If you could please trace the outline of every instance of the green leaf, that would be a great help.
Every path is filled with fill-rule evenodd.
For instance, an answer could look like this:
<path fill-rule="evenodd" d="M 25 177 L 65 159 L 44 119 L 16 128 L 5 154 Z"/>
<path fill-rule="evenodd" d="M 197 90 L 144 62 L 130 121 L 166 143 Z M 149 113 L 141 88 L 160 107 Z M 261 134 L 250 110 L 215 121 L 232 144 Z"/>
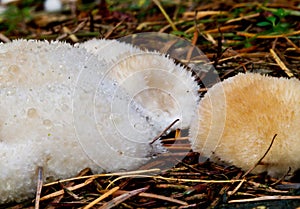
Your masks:
<path fill-rule="evenodd" d="M 267 21 L 264 21 L 262 22 L 257 23 L 257 26 L 261 26 L 264 27 L 265 26 L 269 26 L 273 24 Z"/>
<path fill-rule="evenodd" d="M 245 48 L 249 48 L 253 46 L 252 45 L 251 43 L 247 41 L 248 42 L 245 42 L 244 46 Z"/>
<path fill-rule="evenodd" d="M 271 22 L 274 27 L 276 24 L 276 17 L 274 16 L 269 16 L 271 17 L 267 17 L 267 20 Z"/>
<path fill-rule="evenodd" d="M 274 13 L 273 11 L 273 14 L 279 16 L 277 17 L 282 18 L 288 15 L 288 12 L 285 10 L 281 8 L 277 9 Z"/>

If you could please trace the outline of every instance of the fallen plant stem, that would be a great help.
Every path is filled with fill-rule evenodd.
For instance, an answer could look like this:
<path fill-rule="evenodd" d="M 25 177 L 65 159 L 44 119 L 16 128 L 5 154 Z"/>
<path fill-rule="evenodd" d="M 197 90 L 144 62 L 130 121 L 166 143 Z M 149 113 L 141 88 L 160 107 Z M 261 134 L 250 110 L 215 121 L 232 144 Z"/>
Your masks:
<path fill-rule="evenodd" d="M 268 148 L 264 154 L 257 162 L 258 163 L 255 163 L 253 167 L 248 170 L 242 177 L 243 178 L 253 171 L 261 162 L 265 157 L 270 150 L 276 137 L 277 137 L 277 135 L 276 133 L 273 137 L 271 142 Z"/>
<path fill-rule="evenodd" d="M 255 13 L 253 14 L 247 15 L 233 19 L 228 20 L 226 23 L 226 24 L 235 22 L 243 20 L 247 20 L 252 18 L 256 18 L 260 16 L 260 13 Z"/>
<path fill-rule="evenodd" d="M 44 187 L 50 186 L 61 183 L 71 181 L 83 179 L 93 178 L 104 177 L 120 176 L 127 175 L 131 175 L 145 173 L 156 173 L 161 171 L 160 169 L 156 168 L 152 169 L 146 170 L 141 170 L 125 172 L 107 173 L 91 175 L 86 176 L 82 176 L 66 179 L 53 182 L 49 183 L 44 185 Z"/>
<path fill-rule="evenodd" d="M 35 209 L 39 209 L 40 200 L 41 196 L 41 193 L 43 185 L 43 167 L 38 167 L 38 174 L 37 189 L 35 201 Z"/>
<path fill-rule="evenodd" d="M 194 14 L 196 13 L 193 11 L 188 11 L 190 12 L 185 12 L 183 15 L 184 18 L 194 17 L 194 15 L 196 19 L 200 19 L 207 16 L 218 15 L 226 15 L 229 13 L 226 11 L 198 11 L 196 17 Z"/>
<path fill-rule="evenodd" d="M 117 22 L 116 26 L 115 26 L 110 30 L 108 31 L 104 38 L 106 39 L 109 38 L 109 37 L 113 32 L 114 31 L 121 25 L 122 25 L 124 21 L 122 21 L 118 23 Z"/>
<path fill-rule="evenodd" d="M 293 73 L 291 72 L 281 60 L 273 49 L 270 49 L 270 52 L 272 56 L 276 62 L 280 67 L 286 74 L 288 76 L 291 78 L 292 77 L 294 77 Z"/>
<path fill-rule="evenodd" d="M 145 192 L 141 193 L 138 195 L 142 197 L 153 198 L 165 201 L 171 202 L 182 205 L 188 205 L 188 203 L 183 201 L 179 200 L 173 198 L 160 195 L 149 193 L 143 193 Z"/>
<path fill-rule="evenodd" d="M 276 200 L 285 200 L 300 199 L 300 196 L 283 196 L 277 195 L 279 196 L 265 196 L 253 198 L 243 199 L 235 200 L 231 200 L 227 202 L 229 203 L 237 203 L 250 202 L 259 201 Z"/>
<path fill-rule="evenodd" d="M 173 22 L 167 13 L 164 9 L 160 2 L 158 1 L 160 0 L 153 0 L 153 1 L 157 6 L 160 10 L 166 19 L 167 20 L 174 31 L 178 31 L 178 30 Z"/>
<path fill-rule="evenodd" d="M 107 189 L 116 182 L 124 178 L 151 178 L 155 180 L 159 179 L 167 181 L 184 182 L 189 182 L 206 183 L 218 183 L 216 184 L 225 183 L 232 183 L 244 181 L 245 180 L 238 180 L 240 179 L 234 180 L 211 180 L 193 179 L 187 179 L 175 178 L 159 176 L 140 175 L 130 175 L 128 176 L 122 176 L 117 178 L 110 182 L 110 184 L 105 188 Z"/>
<path fill-rule="evenodd" d="M 126 200 L 143 192 L 149 189 L 149 187 L 146 187 L 138 189 L 131 191 L 130 191 L 119 196 L 106 203 L 105 203 L 98 209 L 109 209 L 114 207 Z"/>
<path fill-rule="evenodd" d="M 88 179 L 83 183 L 70 187 L 66 188 L 67 190 L 72 191 L 79 189 L 93 182 L 95 178 L 93 177 L 92 177 Z M 60 190 L 55 192 L 48 195 L 44 196 L 40 198 L 40 201 L 43 201 L 57 196 L 61 195 L 65 193 L 65 190 L 63 189 Z"/>
<path fill-rule="evenodd" d="M 174 121 L 167 127 L 150 142 L 150 146 L 152 144 L 163 136 L 173 125 L 179 121 L 179 119 L 177 119 Z"/>
<path fill-rule="evenodd" d="M 300 48 L 295 44 L 287 37 L 284 37 L 288 42 L 290 44 L 294 47 L 295 50 L 300 51 Z"/>
<path fill-rule="evenodd" d="M 101 201 L 114 193 L 118 190 L 119 190 L 120 187 L 116 186 L 118 187 L 115 187 L 105 193 L 93 201 L 83 208 L 84 209 L 88 209 L 92 207 Z"/>
<path fill-rule="evenodd" d="M 275 35 L 260 35 L 251 33 L 243 32 L 237 32 L 238 37 L 239 36 L 242 36 L 251 38 L 255 38 L 254 37 L 258 39 L 266 39 L 283 38 L 289 36 L 299 35 L 300 34 L 300 30 L 298 31 L 297 31 L 285 34 Z"/>

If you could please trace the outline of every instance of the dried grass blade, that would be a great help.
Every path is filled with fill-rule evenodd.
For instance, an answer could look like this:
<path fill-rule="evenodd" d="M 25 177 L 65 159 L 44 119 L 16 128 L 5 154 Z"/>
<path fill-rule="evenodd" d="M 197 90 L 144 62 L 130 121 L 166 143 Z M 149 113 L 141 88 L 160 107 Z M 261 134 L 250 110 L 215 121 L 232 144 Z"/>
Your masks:
<path fill-rule="evenodd" d="M 159 1 L 160 0 L 153 0 L 153 1 L 158 7 L 167 20 L 174 31 L 178 31 L 178 30 L 173 22 L 167 13 L 164 9 Z"/>
<path fill-rule="evenodd" d="M 157 173 L 161 172 L 161 170 L 157 168 L 153 168 L 155 169 L 141 170 L 134 171 L 122 172 L 109 173 L 97 174 L 85 176 L 82 176 L 66 179 L 61 180 L 49 183 L 44 185 L 44 187 L 49 186 L 50 186 L 61 183 L 71 181 L 83 179 L 94 178 L 104 177 L 119 176 L 123 176 L 139 174 L 144 173 Z"/>
<path fill-rule="evenodd" d="M 277 136 L 277 134 L 275 134 L 272 139 L 270 144 L 268 148 L 264 154 L 257 162 L 257 163 L 254 164 L 256 165 L 252 165 L 254 166 L 250 168 L 242 177 L 243 178 L 253 171 L 256 167 L 256 166 L 260 164 L 262 160 L 263 160 L 270 150 L 273 144 L 275 139 Z"/>
<path fill-rule="evenodd" d="M 150 142 L 150 146 L 152 144 L 163 136 L 173 125 L 179 121 L 179 119 L 177 119 L 174 121 L 166 128 L 157 136 Z"/>
<path fill-rule="evenodd" d="M 182 205 L 188 205 L 188 203 L 183 201 L 179 200 L 173 198 L 160 195 L 149 193 L 140 193 L 139 196 L 144 197 L 153 198 L 162 200 L 175 203 Z"/>
<path fill-rule="evenodd" d="M 104 205 L 99 208 L 100 209 L 109 209 L 114 207 L 123 202 L 129 198 L 137 195 L 147 190 L 150 187 L 145 187 L 143 188 L 138 189 L 131 191 L 130 191 L 115 198 L 108 202 L 103 204 Z"/>
<path fill-rule="evenodd" d="M 237 32 L 236 35 L 241 36 L 252 38 L 253 37 L 260 39 L 268 39 L 281 38 L 291 36 L 298 35 L 300 34 L 300 30 L 297 31 L 296 31 L 289 33 L 285 34 L 273 35 L 260 35 L 252 33 L 244 32 Z"/>
<path fill-rule="evenodd" d="M 92 178 L 87 179 L 85 182 L 71 187 L 65 188 L 68 189 L 69 191 L 73 191 L 81 188 L 91 183 L 92 183 L 95 178 L 96 177 L 92 177 Z M 63 189 L 61 190 L 60 190 L 56 192 L 52 193 L 41 198 L 40 201 L 46 200 L 57 196 L 61 195 L 65 193 L 65 190 Z"/>
<path fill-rule="evenodd" d="M 223 11 L 219 10 L 221 11 L 198 11 L 196 17 L 196 19 L 200 19 L 207 16 L 218 15 L 227 15 L 228 13 L 227 11 Z M 195 13 L 195 11 L 188 11 L 190 12 L 186 12 L 183 14 L 183 18 L 185 18 L 194 17 Z"/>
<path fill-rule="evenodd" d="M 43 167 L 38 167 L 38 176 L 37 189 L 35 201 L 35 209 L 39 209 L 40 198 L 43 184 Z"/>
<path fill-rule="evenodd" d="M 244 199 L 234 200 L 229 201 L 228 203 L 234 203 L 251 202 L 257 201 L 270 200 L 287 200 L 296 199 L 300 199 L 300 196 L 283 196 L 280 195 L 276 196 L 265 196 L 253 198 Z"/>
<path fill-rule="evenodd" d="M 114 193 L 118 190 L 119 190 L 119 189 L 118 185 L 117 187 L 115 187 L 105 193 L 93 201 L 83 208 L 84 209 L 88 209 L 92 207 L 101 201 Z"/>
<path fill-rule="evenodd" d="M 286 74 L 290 77 L 294 77 L 293 73 L 292 73 L 280 59 L 279 57 L 273 49 L 270 49 L 270 52 L 272 56 L 276 62 Z"/>

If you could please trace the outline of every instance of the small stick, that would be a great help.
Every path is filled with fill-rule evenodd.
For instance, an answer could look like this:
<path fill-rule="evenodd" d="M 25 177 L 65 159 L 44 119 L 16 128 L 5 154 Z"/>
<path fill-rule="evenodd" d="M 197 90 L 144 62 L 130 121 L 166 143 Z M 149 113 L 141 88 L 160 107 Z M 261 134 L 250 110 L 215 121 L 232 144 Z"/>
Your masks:
<path fill-rule="evenodd" d="M 35 209 L 39 209 L 39 205 L 40 201 L 41 192 L 43 184 L 43 167 L 38 167 L 38 176 L 37 189 L 35 203 Z"/>
<path fill-rule="evenodd" d="M 1 33 L 0 34 L 0 40 L 1 40 L 5 43 L 11 42 L 11 41 L 8 37 Z"/>
<path fill-rule="evenodd" d="M 150 198 L 157 199 L 165 201 L 171 202 L 182 205 L 187 205 L 189 204 L 185 202 L 180 200 L 175 199 L 171 197 L 168 197 L 161 195 L 150 193 L 143 192 L 138 195 L 140 197 L 145 197 Z M 119 194 L 121 195 L 128 192 L 129 191 L 122 190 L 120 190 L 116 192 L 115 195 L 119 195 Z M 187 186 L 183 186 L 184 189 L 188 189 L 186 188 L 184 187 L 186 187 L 190 188 Z M 163 188 L 167 188 L 169 187 L 165 187 Z M 173 185 L 176 186 L 178 185 Z M 172 186 L 171 184 L 170 186 Z M 160 188 L 162 188 L 161 186 Z"/>
<path fill-rule="evenodd" d="M 52 206 L 47 207 L 47 209 L 55 209 L 55 203 L 59 203 L 64 196 L 64 194 L 60 195 L 54 198 L 51 202 Z M 82 176 L 87 175 L 87 173 L 91 170 L 88 168 L 86 168 L 82 170 L 78 173 L 77 177 L 81 177 Z M 74 186 L 75 182 L 73 180 L 72 182 L 68 182 L 62 187 L 68 188 L 72 186 Z M 65 192 L 69 192 L 70 195 L 71 191 L 67 189 L 65 189 Z M 74 193 L 73 194 L 74 196 Z"/>
<path fill-rule="evenodd" d="M 117 26 L 115 26 L 110 30 L 108 31 L 104 38 L 107 39 L 108 39 L 113 32 L 121 25 L 123 24 L 124 20 L 120 21 L 120 22 L 115 25 Z"/>
<path fill-rule="evenodd" d="M 150 146 L 151 145 L 156 141 L 162 137 L 174 124 L 180 120 L 178 119 L 177 119 L 174 121 L 166 128 L 157 136 L 151 141 L 153 142 L 150 142 Z"/>
<path fill-rule="evenodd" d="M 99 209 L 109 209 L 114 207 L 128 199 L 141 193 L 149 189 L 149 186 L 142 188 L 131 191 L 130 191 L 119 196 L 115 198 L 110 201 L 103 204 Z"/>
<path fill-rule="evenodd" d="M 153 1 L 158 7 L 167 20 L 174 31 L 178 31 L 178 30 L 173 22 L 162 6 L 160 2 L 157 0 L 153 0 Z"/>
<path fill-rule="evenodd" d="M 83 183 L 81 183 L 77 185 L 73 186 L 63 189 L 57 191 L 47 195 L 44 196 L 39 200 L 42 201 L 55 197 L 56 197 L 65 193 L 65 189 L 68 189 L 69 191 L 73 191 L 81 188 L 93 182 L 95 178 L 96 177 L 92 177 L 88 179 Z"/>
<path fill-rule="evenodd" d="M 145 192 L 141 193 L 138 195 L 142 197 L 153 198 L 165 201 L 171 202 L 182 205 L 187 206 L 188 204 L 189 203 L 179 200 L 169 197 L 168 197 L 161 195 L 149 193 L 143 193 Z"/>
<path fill-rule="evenodd" d="M 300 34 L 300 30 L 296 31 L 290 33 L 278 35 L 258 35 L 253 33 L 241 32 L 237 32 L 236 35 L 241 36 L 252 38 L 253 37 L 260 39 L 266 39 L 283 38 L 289 36 L 299 35 Z"/>
<path fill-rule="evenodd" d="M 115 187 L 111 189 L 96 199 L 83 208 L 84 209 L 88 209 L 92 207 L 101 201 L 114 193 L 118 190 L 119 190 L 119 189 L 118 185 L 117 187 Z"/>
<path fill-rule="evenodd" d="M 214 180 L 196 179 L 193 178 L 191 179 L 180 178 L 166 177 L 154 175 L 129 175 L 127 176 L 122 176 L 117 178 L 110 182 L 110 183 L 106 188 L 106 189 L 108 188 L 116 182 L 122 179 L 129 178 L 151 178 L 154 180 L 163 180 L 169 182 L 185 183 L 185 182 L 194 183 L 206 183 L 217 184 L 230 183 L 234 183 L 243 181 L 245 181 L 240 179 L 222 180 Z"/>
<path fill-rule="evenodd" d="M 281 60 L 273 49 L 270 49 L 270 52 L 272 56 L 276 62 L 286 74 L 290 77 L 294 77 L 293 73 L 291 72 Z"/>
<path fill-rule="evenodd" d="M 295 44 L 287 37 L 284 37 L 288 42 L 290 44 L 298 51 L 300 51 L 300 48 Z"/>
<path fill-rule="evenodd" d="M 235 22 L 243 20 L 246 20 L 259 17 L 260 15 L 260 13 L 254 13 L 256 14 L 247 15 L 237 18 L 231 19 L 227 21 L 226 20 L 226 24 Z"/>
<path fill-rule="evenodd" d="M 74 42 L 78 42 L 79 40 L 76 36 L 68 27 L 64 26 L 62 29 L 64 33 L 64 34 L 68 35 L 70 39 Z"/>
<path fill-rule="evenodd" d="M 226 11 L 198 11 L 196 17 L 194 17 L 195 15 L 194 16 L 195 12 L 193 11 L 188 11 L 190 12 L 185 12 L 183 15 L 184 18 L 193 17 L 197 19 L 200 19 L 207 16 L 216 15 L 226 15 L 229 13 Z"/>
<path fill-rule="evenodd" d="M 97 174 L 85 176 L 81 176 L 72 178 L 66 179 L 61 180 L 52 182 L 44 185 L 44 187 L 49 186 L 55 185 L 58 184 L 65 182 L 77 180 L 84 179 L 94 178 L 105 177 L 119 176 L 128 175 L 132 175 L 144 173 L 153 173 L 160 172 L 161 170 L 157 168 L 153 168 L 155 169 L 143 170 L 132 171 L 124 172 L 106 173 Z"/>
<path fill-rule="evenodd" d="M 245 181 L 246 183 L 246 179 L 244 177 L 240 183 L 239 181 L 239 184 L 233 189 L 234 190 L 229 193 L 231 194 L 227 193 L 229 197 L 230 196 L 231 196 L 237 192 L 241 187 L 244 183 Z"/>
<path fill-rule="evenodd" d="M 263 156 L 259 159 L 257 163 L 255 163 L 255 165 L 246 172 L 242 177 L 243 178 L 247 175 L 254 169 L 255 169 L 255 168 L 265 157 L 271 148 L 275 139 L 277 136 L 277 135 L 276 133 L 273 137 L 273 138 L 268 148 Z"/>
<path fill-rule="evenodd" d="M 281 182 L 283 180 L 284 180 L 285 177 L 290 173 L 291 169 L 291 167 L 289 167 L 286 173 L 287 174 L 285 174 L 281 177 L 278 179 L 276 179 L 278 180 L 270 185 L 273 186 L 274 186 Z"/>
<path fill-rule="evenodd" d="M 295 199 L 299 200 L 300 198 L 300 196 L 283 196 L 279 195 L 277 196 L 265 196 L 253 198 L 243 199 L 235 200 L 231 200 L 227 202 L 230 203 L 235 203 L 250 202 L 268 200 L 290 200 Z"/>
<path fill-rule="evenodd" d="M 176 137 L 174 138 L 169 138 L 161 140 L 165 143 L 168 142 L 180 141 L 184 142 L 188 142 L 189 137 L 177 137 L 179 138 Z"/>

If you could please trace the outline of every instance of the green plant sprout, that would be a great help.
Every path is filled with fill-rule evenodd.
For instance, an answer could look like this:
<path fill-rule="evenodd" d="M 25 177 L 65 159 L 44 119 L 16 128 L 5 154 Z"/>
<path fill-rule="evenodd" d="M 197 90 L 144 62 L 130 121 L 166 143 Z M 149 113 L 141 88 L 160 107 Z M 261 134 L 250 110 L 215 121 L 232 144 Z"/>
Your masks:
<path fill-rule="evenodd" d="M 256 25 L 260 27 L 265 27 L 268 29 L 262 33 L 267 34 L 279 34 L 286 33 L 291 30 L 291 23 L 285 22 L 283 21 L 286 16 L 290 15 L 289 11 L 280 8 L 275 10 L 273 9 L 270 11 L 271 10 L 266 10 L 272 12 L 270 13 L 272 14 L 264 19 L 266 20 L 257 23 Z M 267 8 L 262 8 L 265 9 Z"/>
<path fill-rule="evenodd" d="M 32 17 L 32 12 L 35 8 L 34 9 L 34 5 L 42 1 L 26 0 L 24 1 L 20 1 L 19 5 L 15 4 L 10 4 L 7 8 L 5 12 L 1 14 L 0 19 L 0 28 L 2 29 L 6 29 L 6 35 L 7 35 L 21 26 L 21 28 L 34 17 Z"/>

